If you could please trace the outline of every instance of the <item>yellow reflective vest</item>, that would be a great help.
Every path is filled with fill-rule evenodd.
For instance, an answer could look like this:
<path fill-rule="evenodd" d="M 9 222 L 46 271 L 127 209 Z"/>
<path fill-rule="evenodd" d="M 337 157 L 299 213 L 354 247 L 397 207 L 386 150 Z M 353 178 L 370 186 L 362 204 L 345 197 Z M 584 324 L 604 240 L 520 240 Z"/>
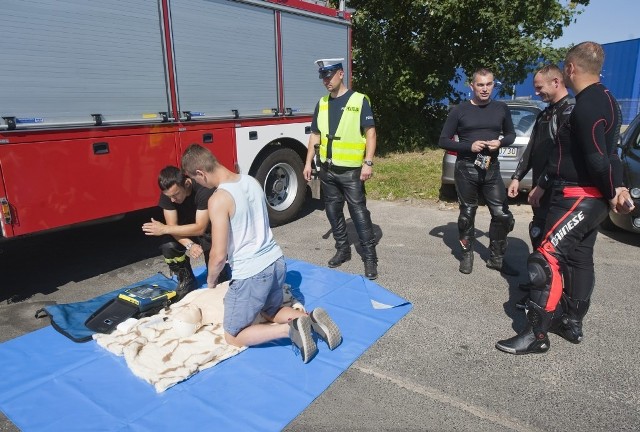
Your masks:
<path fill-rule="evenodd" d="M 331 158 L 334 165 L 346 167 L 357 167 L 361 166 L 365 155 L 366 140 L 361 130 L 360 123 L 360 118 L 363 101 L 366 96 L 360 93 L 354 92 L 350 97 L 345 107 L 332 141 L 332 154 Z M 327 136 L 329 132 L 329 95 L 320 98 L 319 105 L 317 123 L 321 137 L 319 152 L 321 161 L 326 163 L 327 155 L 327 147 L 329 140 Z"/>

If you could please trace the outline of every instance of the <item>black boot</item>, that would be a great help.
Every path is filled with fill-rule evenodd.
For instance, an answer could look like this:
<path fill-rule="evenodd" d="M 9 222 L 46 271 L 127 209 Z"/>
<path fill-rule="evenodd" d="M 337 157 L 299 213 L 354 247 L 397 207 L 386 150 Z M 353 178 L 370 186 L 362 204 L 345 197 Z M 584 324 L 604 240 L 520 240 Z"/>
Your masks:
<path fill-rule="evenodd" d="M 348 249 L 338 249 L 336 253 L 328 262 L 328 267 L 333 268 L 337 267 L 351 259 L 351 252 L 350 248 Z"/>
<path fill-rule="evenodd" d="M 581 301 L 573 299 L 563 293 L 562 302 L 563 309 L 567 311 L 562 314 L 560 318 L 554 321 L 550 329 L 551 332 L 560 336 L 571 343 L 577 344 L 581 342 L 584 337 L 582 329 L 582 319 L 586 314 L 590 305 L 590 301 L 588 300 Z"/>
<path fill-rule="evenodd" d="M 469 274 L 472 272 L 474 259 L 473 241 L 469 240 L 461 240 L 460 242 L 462 249 L 462 257 L 459 268 L 459 271 L 464 274 Z"/>
<path fill-rule="evenodd" d="M 377 279 L 378 273 L 377 266 L 378 258 L 377 260 L 376 244 L 375 239 L 371 233 L 370 239 L 365 242 L 361 242 L 362 252 L 362 256 L 364 264 L 364 269 L 365 277 L 371 280 Z"/>
<path fill-rule="evenodd" d="M 171 259 L 164 258 L 167 263 L 172 273 L 177 275 L 178 282 L 178 286 L 176 290 L 178 300 L 182 299 L 187 293 L 193 290 L 197 287 L 197 282 L 190 263 L 189 257 L 185 256 Z"/>
<path fill-rule="evenodd" d="M 177 301 L 184 297 L 189 292 L 197 287 L 197 282 L 191 266 L 189 257 L 186 255 L 185 251 L 180 251 L 181 245 L 176 242 L 171 242 L 161 245 L 161 248 L 165 261 L 168 265 L 171 273 L 176 275 L 178 280 L 178 286 L 176 290 L 177 296 L 176 302 Z"/>
<path fill-rule="evenodd" d="M 364 260 L 365 277 L 370 280 L 374 280 L 376 279 L 378 275 L 377 266 L 377 262 L 373 260 Z"/>
<path fill-rule="evenodd" d="M 541 353 L 545 353 L 550 348 L 550 342 L 547 335 L 547 332 L 550 326 L 553 314 L 549 313 L 532 301 L 528 302 L 527 318 L 528 323 L 525 329 L 519 334 L 509 339 L 498 341 L 495 345 L 496 348 L 505 352 L 518 355 L 522 354 Z"/>
<path fill-rule="evenodd" d="M 583 340 L 582 323 L 580 320 L 573 319 L 564 313 L 558 322 L 551 326 L 549 331 L 560 336 L 566 340 L 572 343 L 577 344 Z"/>
<path fill-rule="evenodd" d="M 486 265 L 488 268 L 497 270 L 506 275 L 511 276 L 515 276 L 519 275 L 519 272 L 510 266 L 504 259 L 504 255 L 506 250 L 507 242 L 506 240 L 490 240 L 490 257 L 487 262 Z"/>

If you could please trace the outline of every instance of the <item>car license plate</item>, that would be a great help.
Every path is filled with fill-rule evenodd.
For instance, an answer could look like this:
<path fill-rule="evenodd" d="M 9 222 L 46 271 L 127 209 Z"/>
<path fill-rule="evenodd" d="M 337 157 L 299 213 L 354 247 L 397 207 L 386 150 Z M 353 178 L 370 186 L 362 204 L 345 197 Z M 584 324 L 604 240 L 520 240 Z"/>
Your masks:
<path fill-rule="evenodd" d="M 499 150 L 499 155 L 500 157 L 513 158 L 517 156 L 517 154 L 518 148 L 514 147 L 501 147 Z"/>

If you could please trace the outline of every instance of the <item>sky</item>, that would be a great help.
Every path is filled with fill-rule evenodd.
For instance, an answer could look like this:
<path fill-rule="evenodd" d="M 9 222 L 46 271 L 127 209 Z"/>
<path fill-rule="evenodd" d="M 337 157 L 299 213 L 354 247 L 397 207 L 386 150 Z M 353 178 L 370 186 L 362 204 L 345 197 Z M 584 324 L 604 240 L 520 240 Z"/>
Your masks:
<path fill-rule="evenodd" d="M 557 48 L 589 40 L 603 44 L 631 39 L 640 38 L 640 26 L 637 22 L 640 18 L 640 0 L 591 0 L 588 6 L 582 6 L 578 8 L 585 11 L 578 15 L 575 22 L 566 27 L 561 38 L 553 42 L 553 46 Z"/>

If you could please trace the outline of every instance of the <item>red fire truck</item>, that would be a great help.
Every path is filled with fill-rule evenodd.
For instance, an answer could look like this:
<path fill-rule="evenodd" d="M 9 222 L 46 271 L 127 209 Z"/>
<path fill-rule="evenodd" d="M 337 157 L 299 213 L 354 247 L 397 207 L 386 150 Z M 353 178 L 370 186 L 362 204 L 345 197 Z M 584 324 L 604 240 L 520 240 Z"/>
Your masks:
<path fill-rule="evenodd" d="M 0 18 L 0 154 L 0 240 L 123 214 L 158 204 L 157 174 L 166 164 L 178 165 L 182 151 L 193 142 L 209 147 L 226 167 L 254 176 L 264 186 L 273 225 L 292 220 L 304 202 L 307 184 L 302 174 L 311 117 L 315 104 L 326 91 L 317 77 L 314 61 L 320 58 L 345 57 L 346 76 L 350 76 L 350 23 L 348 14 L 312 0 L 3 0 Z"/>

